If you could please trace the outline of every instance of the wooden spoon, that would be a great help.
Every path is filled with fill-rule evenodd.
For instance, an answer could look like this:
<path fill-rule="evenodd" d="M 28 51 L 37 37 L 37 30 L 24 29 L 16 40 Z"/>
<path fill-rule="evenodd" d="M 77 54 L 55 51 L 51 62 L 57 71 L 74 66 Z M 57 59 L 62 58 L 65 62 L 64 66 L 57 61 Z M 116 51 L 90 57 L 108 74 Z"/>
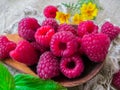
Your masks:
<path fill-rule="evenodd" d="M 63 86 L 68 87 L 72 87 L 77 86 L 86 82 L 93 78 L 102 68 L 105 62 L 106 61 L 100 63 L 93 65 L 92 65 L 88 62 L 84 63 L 88 66 L 85 68 L 88 68 L 84 71 L 84 75 L 81 77 L 76 78 L 74 79 L 70 79 L 63 77 L 60 76 L 54 80 L 56 81 L 62 85 Z M 29 74 L 35 76 L 37 76 L 28 66 L 22 63 L 16 61 L 9 58 L 10 59 L 3 60 L 3 62 L 12 67 L 24 73 Z M 23 40 L 23 38 L 21 38 L 17 35 L 19 34 L 7 34 L 6 37 L 7 35 L 8 39 L 17 43 L 21 40 Z M 89 68 L 93 67 L 92 68 L 92 69 Z"/>

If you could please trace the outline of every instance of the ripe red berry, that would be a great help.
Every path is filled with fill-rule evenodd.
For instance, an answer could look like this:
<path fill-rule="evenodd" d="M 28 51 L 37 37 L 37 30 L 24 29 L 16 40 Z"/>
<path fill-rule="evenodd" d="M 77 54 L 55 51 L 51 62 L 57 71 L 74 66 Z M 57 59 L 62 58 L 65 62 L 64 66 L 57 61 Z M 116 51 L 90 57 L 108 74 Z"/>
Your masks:
<path fill-rule="evenodd" d="M 49 47 L 50 46 L 50 42 L 52 37 L 55 33 L 54 29 L 49 26 L 41 26 L 43 27 L 38 28 L 37 32 L 35 34 L 35 38 L 37 43 L 38 43 L 42 46 Z"/>
<path fill-rule="evenodd" d="M 9 39 L 5 36 L 0 36 L 0 59 L 4 59 L 8 57 L 9 57 L 9 52 L 15 49 L 16 45 L 14 42 L 7 40 Z"/>
<path fill-rule="evenodd" d="M 75 36 L 69 31 L 60 31 L 62 32 L 58 32 L 54 34 L 51 40 L 50 44 L 50 48 L 52 52 L 55 56 L 65 56 L 65 57 L 73 55 L 77 50 L 77 45 L 78 47 L 77 42 Z"/>
<path fill-rule="evenodd" d="M 60 69 L 63 74 L 67 77 L 70 78 L 74 78 L 79 77 L 82 73 L 84 69 L 84 65 L 82 59 L 78 56 L 73 56 L 65 58 L 63 57 L 60 63 Z"/>
<path fill-rule="evenodd" d="M 51 52 L 47 51 L 43 53 L 40 57 L 37 67 L 37 72 L 40 78 L 47 79 L 48 79 L 58 76 L 60 72 L 59 67 L 59 61 L 57 59 Z"/>
<path fill-rule="evenodd" d="M 33 46 L 28 42 L 24 40 L 22 41 L 21 41 L 18 43 L 16 48 L 14 49 L 16 50 L 11 51 L 10 54 L 11 58 L 12 58 L 17 61 L 23 63 L 27 65 L 33 65 L 37 63 L 38 61 L 38 54 L 35 50 Z"/>
<path fill-rule="evenodd" d="M 96 33 L 98 33 L 98 26 L 93 23 L 95 22 L 91 21 L 85 21 L 81 22 L 78 26 L 78 34 L 81 38 L 82 37 L 87 34 Z"/>
<path fill-rule="evenodd" d="M 34 18 L 27 17 L 25 18 L 24 18 L 21 20 L 20 21 L 18 24 L 18 32 L 19 36 L 20 36 L 29 41 L 34 41 L 35 40 L 34 35 L 36 31 L 40 26 L 38 23 L 38 21 Z"/>
<path fill-rule="evenodd" d="M 77 35 L 77 31 L 72 25 L 68 24 L 60 24 L 57 31 L 70 31 L 71 32 L 75 35 Z"/>
<path fill-rule="evenodd" d="M 120 69 L 118 72 L 113 75 L 112 84 L 117 90 L 120 90 Z"/>
<path fill-rule="evenodd" d="M 45 25 L 49 26 L 48 25 L 52 27 L 50 28 L 53 28 L 56 32 L 57 30 L 59 25 L 58 24 L 56 20 L 52 18 L 47 18 L 42 22 L 42 26 L 47 26 Z"/>
<path fill-rule="evenodd" d="M 101 62 L 104 61 L 106 56 L 108 52 L 108 49 L 110 45 L 110 41 L 109 37 L 105 34 L 99 33 L 101 34 L 90 34 L 86 35 L 82 38 L 82 42 L 81 45 L 85 53 L 91 61 L 97 62 Z"/>
<path fill-rule="evenodd" d="M 101 32 L 107 35 L 109 36 L 107 37 L 109 37 L 111 41 L 117 37 L 120 32 L 120 27 L 116 26 L 114 26 L 110 21 L 109 23 L 108 21 L 104 23 L 101 28 Z"/>
<path fill-rule="evenodd" d="M 31 42 L 31 45 L 34 47 L 37 52 L 41 54 L 44 53 L 44 52 L 50 50 L 44 46 L 42 46 L 38 43 L 36 42 Z"/>
<path fill-rule="evenodd" d="M 49 18 L 55 18 L 56 16 L 56 12 L 58 11 L 57 7 L 53 6 L 54 5 L 50 5 L 44 8 L 44 12 L 43 12 L 46 17 Z"/>

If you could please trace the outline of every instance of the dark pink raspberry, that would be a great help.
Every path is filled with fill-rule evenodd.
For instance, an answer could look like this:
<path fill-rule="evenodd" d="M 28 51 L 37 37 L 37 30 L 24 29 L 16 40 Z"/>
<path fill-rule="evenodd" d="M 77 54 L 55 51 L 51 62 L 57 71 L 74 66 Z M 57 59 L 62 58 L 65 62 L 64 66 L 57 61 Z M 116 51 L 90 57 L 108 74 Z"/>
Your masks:
<path fill-rule="evenodd" d="M 86 34 L 94 33 L 98 33 L 98 26 L 93 23 L 95 22 L 91 21 L 87 20 L 89 21 L 84 21 L 79 24 L 78 27 L 78 34 L 81 38 L 82 37 Z"/>
<path fill-rule="evenodd" d="M 107 37 L 109 37 L 111 41 L 117 37 L 120 32 L 120 28 L 118 26 L 114 26 L 112 23 L 107 21 L 107 22 L 104 23 L 101 28 L 101 32 L 107 35 L 109 36 Z"/>
<path fill-rule="evenodd" d="M 49 26 L 41 26 L 43 27 L 38 28 L 37 32 L 35 34 L 35 38 L 37 43 L 38 43 L 42 46 L 49 47 L 50 46 L 50 42 L 52 37 L 55 33 L 54 29 Z"/>
<path fill-rule="evenodd" d="M 74 54 L 77 50 L 77 44 L 75 36 L 69 31 L 60 31 L 62 32 L 58 32 L 54 34 L 51 40 L 50 44 L 50 48 L 52 52 L 55 56 L 70 56 Z"/>
<path fill-rule="evenodd" d="M 37 72 L 40 78 L 47 79 L 48 79 L 58 76 L 60 72 L 59 63 L 59 62 L 55 56 L 49 51 L 47 51 L 43 53 L 40 57 L 39 62 L 37 66 Z"/>
<path fill-rule="evenodd" d="M 72 56 L 70 57 L 66 57 L 68 58 L 63 57 L 61 60 L 60 65 L 60 69 L 63 74 L 67 77 L 70 78 L 74 78 L 79 77 L 82 73 L 84 69 L 84 65 L 82 59 L 78 56 Z"/>
<path fill-rule="evenodd" d="M 47 18 L 42 22 L 42 26 L 44 26 L 48 25 L 52 27 L 55 31 L 57 31 L 58 25 L 57 21 L 55 19 L 51 18 Z"/>
<path fill-rule="evenodd" d="M 37 52 L 42 54 L 43 53 L 48 50 L 49 50 L 49 49 L 45 47 L 40 45 L 39 43 L 35 42 L 31 42 L 31 45 L 35 48 Z"/>
<path fill-rule="evenodd" d="M 8 39 L 6 36 L 0 36 L 0 59 L 4 59 L 8 57 L 9 57 L 9 52 L 15 49 L 16 45 L 15 43 L 9 40 Z"/>
<path fill-rule="evenodd" d="M 85 53 L 91 61 L 97 62 L 101 62 L 104 61 L 108 52 L 108 49 L 110 45 L 110 41 L 109 37 L 105 34 L 100 33 L 98 34 L 92 34 L 86 35 L 82 38 L 82 42 L 81 45 L 84 50 Z"/>
<path fill-rule="evenodd" d="M 73 33 L 75 35 L 77 35 L 77 31 L 76 30 L 72 25 L 64 23 L 65 24 L 60 24 L 58 28 L 58 31 L 69 31 Z"/>
<path fill-rule="evenodd" d="M 36 31 L 40 26 L 38 23 L 38 21 L 34 18 L 33 18 L 28 17 L 24 18 L 21 20 L 20 21 L 18 24 L 18 32 L 19 36 L 20 36 L 29 41 L 34 41 L 35 39 L 34 40 L 34 35 Z"/>
<path fill-rule="evenodd" d="M 82 41 L 82 38 L 80 37 L 76 37 L 78 45 L 78 50 L 77 51 L 79 52 L 76 52 L 80 54 L 78 55 L 84 55 L 84 51 L 81 45 Z"/>
<path fill-rule="evenodd" d="M 113 75 L 112 84 L 117 90 L 120 90 L 120 69 L 118 72 Z"/>
<path fill-rule="evenodd" d="M 10 56 L 13 57 L 11 58 L 19 62 L 23 63 L 27 65 L 32 65 L 37 63 L 38 61 L 38 54 L 35 50 L 33 46 L 28 42 L 24 40 L 22 41 L 20 41 L 17 46 L 16 49 L 10 52 Z"/>
<path fill-rule="evenodd" d="M 46 17 L 49 18 L 55 18 L 56 16 L 56 12 L 58 11 L 57 7 L 53 6 L 54 5 L 50 5 L 44 8 L 44 12 L 43 12 Z"/>

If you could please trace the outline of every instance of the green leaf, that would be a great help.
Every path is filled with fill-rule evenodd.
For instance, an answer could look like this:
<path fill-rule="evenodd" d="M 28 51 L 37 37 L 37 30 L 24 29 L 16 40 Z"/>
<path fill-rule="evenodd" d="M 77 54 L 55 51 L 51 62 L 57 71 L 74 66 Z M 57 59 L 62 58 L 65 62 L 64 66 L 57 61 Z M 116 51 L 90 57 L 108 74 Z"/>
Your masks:
<path fill-rule="evenodd" d="M 99 10 L 103 10 L 101 6 L 100 5 L 99 0 L 79 0 L 75 3 L 67 3 L 69 4 L 65 3 L 62 3 L 62 5 L 63 5 L 69 9 L 69 13 L 72 15 L 74 15 L 76 13 L 80 13 L 80 7 L 85 3 L 89 3 L 90 2 L 95 3 L 97 7 Z"/>
<path fill-rule="evenodd" d="M 14 78 L 13 77 L 8 70 L 4 65 L 0 63 L 0 90 L 15 90 Z"/>
<path fill-rule="evenodd" d="M 45 80 L 38 78 L 40 77 L 36 77 L 26 74 L 17 74 L 15 77 L 16 90 L 68 90 L 59 84 L 51 80 Z"/>

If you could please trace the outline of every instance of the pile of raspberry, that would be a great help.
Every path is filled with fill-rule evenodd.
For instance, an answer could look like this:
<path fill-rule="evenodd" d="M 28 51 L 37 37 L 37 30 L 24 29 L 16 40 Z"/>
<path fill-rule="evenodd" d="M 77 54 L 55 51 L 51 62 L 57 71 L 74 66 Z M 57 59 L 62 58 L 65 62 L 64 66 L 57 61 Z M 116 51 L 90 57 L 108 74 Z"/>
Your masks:
<path fill-rule="evenodd" d="M 55 16 L 58 9 L 54 6 L 49 6 L 44 9 L 44 14 L 46 18 L 40 25 L 37 20 L 37 19 L 29 17 L 24 18 L 19 21 L 18 26 L 18 35 L 24 39 L 18 43 L 17 44 L 9 40 L 8 40 L 6 36 L 0 36 L 0 59 L 4 59 L 9 57 L 13 58 L 12 59 L 30 66 L 37 64 L 36 68 L 37 68 L 36 72 L 40 78 L 47 79 L 51 79 L 60 75 L 62 75 L 61 74 L 70 79 L 80 77 L 83 73 L 85 69 L 85 65 L 83 56 L 87 57 L 89 61 L 90 61 L 97 64 L 103 62 L 105 59 L 111 42 L 117 37 L 120 32 L 120 27 L 117 26 L 112 24 L 112 23 L 107 21 L 103 23 L 104 24 L 100 27 L 92 21 L 89 20 L 81 22 L 80 24 L 76 25 L 67 24 L 67 23 L 60 24 L 55 20 Z"/>

